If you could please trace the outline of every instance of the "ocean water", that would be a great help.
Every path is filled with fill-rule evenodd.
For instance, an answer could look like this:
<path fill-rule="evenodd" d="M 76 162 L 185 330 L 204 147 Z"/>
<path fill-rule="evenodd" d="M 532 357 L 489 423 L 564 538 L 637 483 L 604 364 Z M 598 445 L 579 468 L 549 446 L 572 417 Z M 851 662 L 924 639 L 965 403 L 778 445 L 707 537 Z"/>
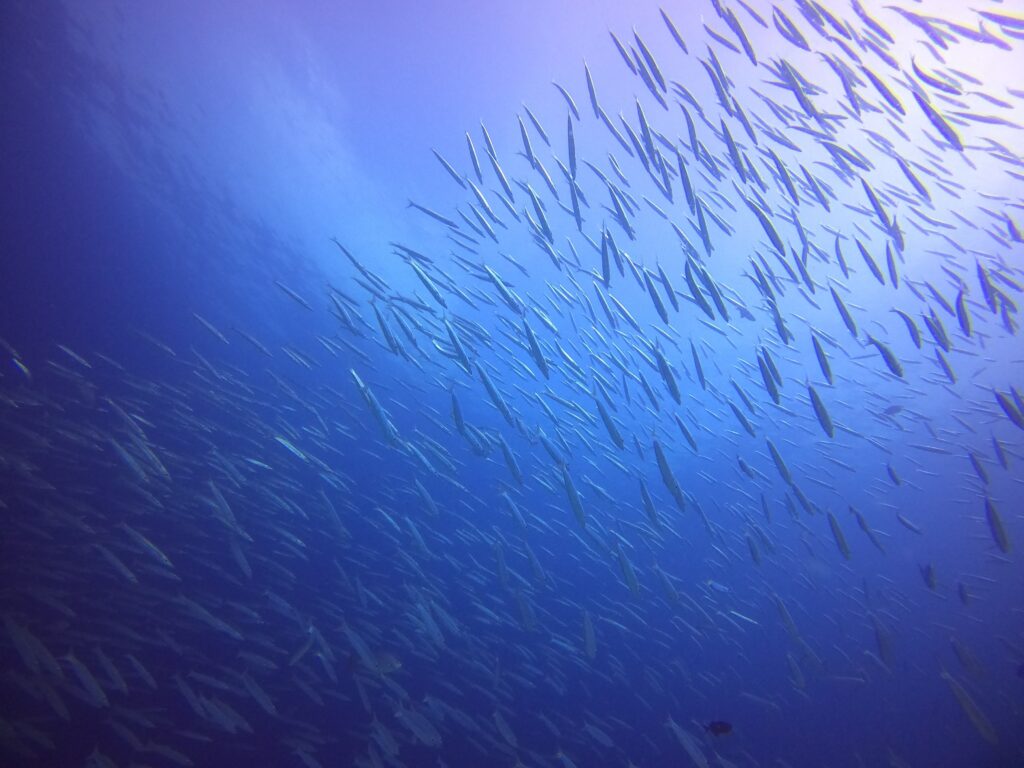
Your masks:
<path fill-rule="evenodd" d="M 14 766 L 1024 766 L 1024 581 L 1019 548 L 1024 537 L 1024 357 L 1019 336 L 1024 222 L 1021 60 L 1024 10 L 1018 2 L 844 2 L 545 3 L 11 2 L 0 8 L 2 251 L 0 258 L 0 764 Z"/>

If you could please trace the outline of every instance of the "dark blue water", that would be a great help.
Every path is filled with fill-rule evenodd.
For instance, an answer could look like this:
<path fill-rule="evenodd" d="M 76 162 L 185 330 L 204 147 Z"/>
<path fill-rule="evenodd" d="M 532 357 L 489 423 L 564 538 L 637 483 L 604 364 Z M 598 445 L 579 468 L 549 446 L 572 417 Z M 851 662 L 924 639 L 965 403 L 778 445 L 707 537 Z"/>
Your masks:
<path fill-rule="evenodd" d="M 0 762 L 6 765 L 1019 766 L 1024 663 L 1020 545 L 1024 407 L 1018 307 L 1022 274 L 1021 95 L 1013 76 L 1024 26 L 1009 2 L 969 10 L 941 2 L 861 9 L 807 2 L 665 7 L 682 45 L 655 6 L 472 7 L 455 2 L 424 10 L 384 4 L 133 7 L 129 4 L 9 3 L 0 13 L 3 109 L 0 433 L 2 479 Z"/>

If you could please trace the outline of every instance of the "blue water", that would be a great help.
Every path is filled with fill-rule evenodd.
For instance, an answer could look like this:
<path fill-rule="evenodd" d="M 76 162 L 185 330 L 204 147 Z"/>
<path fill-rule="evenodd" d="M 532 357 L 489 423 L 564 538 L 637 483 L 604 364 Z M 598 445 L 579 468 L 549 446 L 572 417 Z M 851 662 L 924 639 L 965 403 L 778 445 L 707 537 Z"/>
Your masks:
<path fill-rule="evenodd" d="M 0 463 L 3 473 L 0 602 L 0 762 L 5 765 L 1009 766 L 1024 764 L 1020 726 L 1024 693 L 1021 346 L 1022 92 L 1014 78 L 1024 25 L 1012 3 L 871 5 L 766 3 L 664 6 L 688 51 L 682 51 L 655 5 L 578 4 L 488 7 L 452 2 L 415 10 L 403 4 L 235 4 L 9 3 L 0 11 L 3 251 L 0 261 Z M 575 143 L 579 228 L 572 213 L 569 126 Z M 680 166 L 699 200 L 688 204 Z"/>

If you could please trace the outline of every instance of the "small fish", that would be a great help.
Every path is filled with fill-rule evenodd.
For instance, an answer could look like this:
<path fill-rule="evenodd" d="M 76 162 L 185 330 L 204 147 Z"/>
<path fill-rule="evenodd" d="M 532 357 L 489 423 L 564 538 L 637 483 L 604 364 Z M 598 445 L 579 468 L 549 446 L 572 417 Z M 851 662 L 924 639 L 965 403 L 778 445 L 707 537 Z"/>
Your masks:
<path fill-rule="evenodd" d="M 817 360 L 822 373 L 830 385 L 833 384 L 833 376 L 827 355 L 820 342 L 817 335 L 812 334 L 812 342 Z"/>
<path fill-rule="evenodd" d="M 298 304 L 311 312 L 314 308 L 303 298 L 293 290 L 281 282 L 282 281 L 274 280 L 275 284 L 290 298 Z"/>
<path fill-rule="evenodd" d="M 902 366 L 889 347 L 869 334 L 866 341 L 877 348 L 890 373 L 902 379 L 904 374 Z"/>
<path fill-rule="evenodd" d="M 733 728 L 732 724 L 730 722 L 719 720 L 713 720 L 704 725 L 705 730 L 715 736 L 719 736 L 728 734 L 732 732 Z"/>
<path fill-rule="evenodd" d="M 827 436 L 833 439 L 834 435 L 834 429 L 832 421 L 824 403 L 812 385 L 808 385 L 808 392 L 815 414 L 820 425 Z"/>
<path fill-rule="evenodd" d="M 925 97 L 920 94 L 915 90 L 913 95 L 917 103 L 928 119 L 944 139 L 955 149 L 960 152 L 964 152 L 964 147 L 958 134 L 938 112 Z"/>
<path fill-rule="evenodd" d="M 991 498 L 985 497 L 985 506 L 986 520 L 992 537 L 1000 551 L 1007 555 L 1010 551 L 1010 542 L 999 512 Z"/>

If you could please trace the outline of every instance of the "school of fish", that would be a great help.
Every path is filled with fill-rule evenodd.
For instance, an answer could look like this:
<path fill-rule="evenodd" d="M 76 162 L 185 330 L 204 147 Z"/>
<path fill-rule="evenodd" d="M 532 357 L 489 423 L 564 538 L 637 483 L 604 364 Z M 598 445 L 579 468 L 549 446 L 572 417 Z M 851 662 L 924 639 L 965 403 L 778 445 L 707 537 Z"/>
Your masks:
<path fill-rule="evenodd" d="M 1019 130 L 1024 89 L 998 93 L 945 59 L 979 47 L 1021 59 L 1024 13 L 995 2 L 972 12 L 972 26 L 931 15 L 928 3 L 714 0 L 662 10 L 660 27 L 612 31 L 608 54 L 628 79 L 608 86 L 584 63 L 577 83 L 555 83 L 561 109 L 548 115 L 521 108 L 515 146 L 498 146 L 482 123 L 433 153 L 454 201 L 410 200 L 407 213 L 421 239 L 362 255 L 347 247 L 343 227 L 324 238 L 343 278 L 306 285 L 281 276 L 267 291 L 294 333 L 285 343 L 207 307 L 181 313 L 195 344 L 179 349 L 137 328 L 138 349 L 165 375 L 139 377 L 125 354 L 55 345 L 46 362 L 30 362 L 5 340 L 0 409 L 3 520 L 0 755 L 5 765 L 581 766 L 802 766 L 800 720 L 847 697 L 900 703 L 899 679 L 934 687 L 936 705 L 957 726 L 933 738 L 1021 760 L 1021 737 L 1009 726 L 1024 713 L 1024 633 L 1019 552 L 1024 521 L 1024 360 L 1019 343 L 1024 172 Z M 835 746 L 829 765 L 925 766 L 895 729 L 869 743 Z"/>

